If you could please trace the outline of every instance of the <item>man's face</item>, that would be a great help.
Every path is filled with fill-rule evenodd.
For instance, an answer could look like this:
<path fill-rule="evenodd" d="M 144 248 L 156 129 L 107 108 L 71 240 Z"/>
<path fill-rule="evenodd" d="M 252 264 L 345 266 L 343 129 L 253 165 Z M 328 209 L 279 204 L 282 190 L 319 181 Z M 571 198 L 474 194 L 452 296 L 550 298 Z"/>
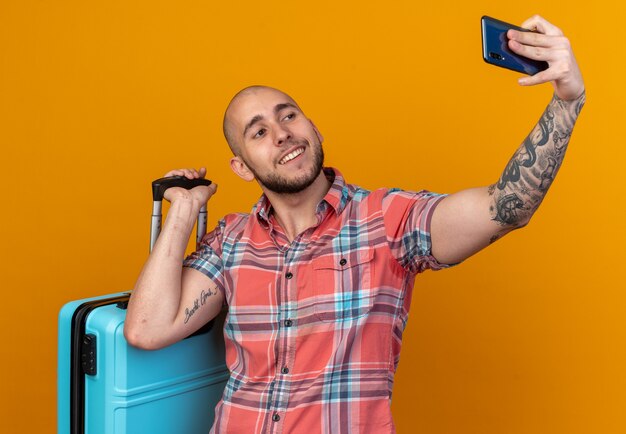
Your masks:
<path fill-rule="evenodd" d="M 229 109 L 228 115 L 231 126 L 231 131 L 238 143 L 239 153 L 233 160 L 239 159 L 249 171 L 244 170 L 245 176 L 235 170 L 245 180 L 255 179 L 265 188 L 276 193 L 297 193 L 309 187 L 320 174 L 323 164 L 322 137 L 309 119 L 305 117 L 293 99 L 278 90 L 267 88 L 258 88 L 239 95 Z"/>

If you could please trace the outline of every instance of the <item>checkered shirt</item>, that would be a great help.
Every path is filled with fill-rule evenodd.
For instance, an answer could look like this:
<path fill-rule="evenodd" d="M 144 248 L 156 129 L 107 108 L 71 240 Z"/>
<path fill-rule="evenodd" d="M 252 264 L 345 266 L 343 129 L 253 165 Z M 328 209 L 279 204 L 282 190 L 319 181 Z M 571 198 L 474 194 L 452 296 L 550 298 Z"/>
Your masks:
<path fill-rule="evenodd" d="M 222 398 L 216 408 L 212 433 L 244 434 L 261 433 L 330 434 L 395 433 L 390 407 L 393 380 L 400 354 L 402 335 L 406 325 L 414 281 L 417 274 L 429 268 L 435 270 L 447 267 L 431 256 L 430 222 L 433 211 L 443 196 L 426 191 L 410 192 L 394 189 L 367 190 L 347 183 L 336 169 L 327 168 L 323 170 L 332 183 L 331 188 L 317 207 L 317 223 L 290 242 L 273 215 L 269 201 L 263 195 L 250 214 L 229 214 L 205 237 L 198 250 L 185 259 L 184 266 L 196 269 L 208 276 L 224 294 L 228 309 L 224 332 L 227 364 L 231 373 Z"/>

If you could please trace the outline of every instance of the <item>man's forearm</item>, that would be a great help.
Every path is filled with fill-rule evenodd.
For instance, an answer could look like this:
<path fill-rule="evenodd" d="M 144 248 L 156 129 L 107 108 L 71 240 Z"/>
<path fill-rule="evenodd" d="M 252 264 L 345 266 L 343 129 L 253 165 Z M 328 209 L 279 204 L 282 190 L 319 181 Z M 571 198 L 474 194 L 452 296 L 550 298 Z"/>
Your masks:
<path fill-rule="evenodd" d="M 493 200 L 490 209 L 491 218 L 502 226 L 515 227 L 520 227 L 525 225 L 539 206 L 553 181 L 562 163 L 577 118 L 585 102 L 585 93 L 573 101 L 565 101 L 560 99 L 555 95 L 537 124 L 510 160 L 497 183 L 490 186 L 489 193 Z"/>
<path fill-rule="evenodd" d="M 176 201 L 170 208 L 162 231 L 137 281 L 128 307 L 127 324 L 129 330 L 134 326 L 136 331 L 150 330 L 158 333 L 161 329 L 169 326 L 174 320 L 179 310 L 181 294 L 181 277 L 182 269 L 181 264 L 185 251 L 198 211 L 192 201 Z"/>

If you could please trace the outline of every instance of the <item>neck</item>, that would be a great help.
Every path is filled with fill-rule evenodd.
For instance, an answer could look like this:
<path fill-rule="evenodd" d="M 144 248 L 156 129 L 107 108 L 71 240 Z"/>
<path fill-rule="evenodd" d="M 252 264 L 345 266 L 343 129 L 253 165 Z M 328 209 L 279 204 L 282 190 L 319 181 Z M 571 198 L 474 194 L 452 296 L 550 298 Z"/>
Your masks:
<path fill-rule="evenodd" d="M 273 211 L 276 218 L 290 241 L 296 238 L 296 236 L 317 223 L 316 212 L 317 206 L 329 190 L 331 184 L 322 170 L 313 183 L 303 191 L 292 194 L 278 194 L 274 192 L 263 189 L 265 194 L 272 205 Z"/>

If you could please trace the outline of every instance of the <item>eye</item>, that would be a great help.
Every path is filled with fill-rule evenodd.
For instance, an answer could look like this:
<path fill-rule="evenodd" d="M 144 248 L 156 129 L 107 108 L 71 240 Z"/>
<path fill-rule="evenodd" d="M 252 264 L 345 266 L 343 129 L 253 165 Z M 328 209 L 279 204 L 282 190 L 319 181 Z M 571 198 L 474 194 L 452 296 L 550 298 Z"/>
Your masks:
<path fill-rule="evenodd" d="M 294 112 L 288 114 L 282 119 L 285 120 L 290 120 L 296 117 L 296 113 L 292 113 Z"/>
<path fill-rule="evenodd" d="M 255 138 L 259 138 L 265 135 L 266 130 L 265 129 L 261 129 L 252 137 Z"/>

